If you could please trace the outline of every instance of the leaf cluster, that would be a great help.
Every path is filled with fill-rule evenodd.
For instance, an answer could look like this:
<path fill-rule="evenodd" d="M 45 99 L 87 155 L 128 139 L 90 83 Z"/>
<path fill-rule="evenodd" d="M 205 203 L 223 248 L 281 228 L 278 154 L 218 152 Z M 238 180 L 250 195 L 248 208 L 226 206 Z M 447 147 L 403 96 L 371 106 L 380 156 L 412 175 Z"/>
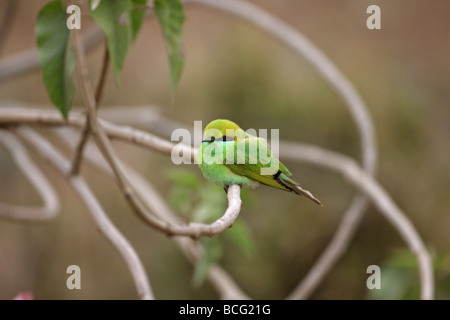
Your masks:
<path fill-rule="evenodd" d="M 39 12 L 35 29 L 40 65 L 45 86 L 51 100 L 66 120 L 70 111 L 74 94 L 73 74 L 76 66 L 74 53 L 71 42 L 71 32 L 80 32 L 76 29 L 70 30 L 67 25 L 68 14 L 62 0 L 55 0 L 45 5 Z M 105 33 L 107 41 L 107 46 L 116 83 L 119 84 L 127 52 L 141 29 L 147 8 L 145 0 L 90 0 L 88 9 L 92 18 Z M 153 11 L 156 15 L 166 43 L 170 67 L 171 83 L 172 90 L 175 90 L 183 69 L 184 63 L 181 42 L 182 31 L 185 18 L 182 4 L 180 0 L 155 0 Z"/>

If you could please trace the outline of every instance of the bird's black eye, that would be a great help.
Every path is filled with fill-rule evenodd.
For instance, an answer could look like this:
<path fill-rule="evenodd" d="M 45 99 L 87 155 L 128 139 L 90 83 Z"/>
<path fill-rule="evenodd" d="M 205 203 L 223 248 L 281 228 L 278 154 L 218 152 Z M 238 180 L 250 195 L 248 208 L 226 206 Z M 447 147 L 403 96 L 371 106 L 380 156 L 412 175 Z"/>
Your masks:
<path fill-rule="evenodd" d="M 224 135 L 221 139 L 223 141 L 234 141 L 234 137 L 232 137 Z"/>
<path fill-rule="evenodd" d="M 215 141 L 215 137 L 211 137 L 211 140 L 209 141 L 214 142 Z"/>

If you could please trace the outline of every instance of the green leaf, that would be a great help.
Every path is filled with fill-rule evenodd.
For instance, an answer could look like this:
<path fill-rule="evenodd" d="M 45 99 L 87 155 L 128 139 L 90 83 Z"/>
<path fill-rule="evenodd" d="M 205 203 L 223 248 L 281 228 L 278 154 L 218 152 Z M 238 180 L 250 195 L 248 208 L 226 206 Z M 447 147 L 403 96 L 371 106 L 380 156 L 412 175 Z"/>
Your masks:
<path fill-rule="evenodd" d="M 181 46 L 181 41 L 182 29 L 185 18 L 182 4 L 180 0 L 154 0 L 154 11 L 157 17 L 165 39 L 168 53 L 170 69 L 171 85 L 172 90 L 175 90 L 183 69 L 184 63 L 184 59 Z"/>
<path fill-rule="evenodd" d="M 130 45 L 133 34 L 130 19 L 128 12 L 133 8 L 133 4 L 131 0 L 111 0 L 107 1 L 102 1 L 95 10 L 91 10 L 92 17 L 101 28 L 102 28 L 106 35 L 108 44 L 108 49 L 115 78 L 116 83 L 119 83 L 119 81 L 125 58 Z M 92 8 L 92 2 L 95 0 L 90 0 L 90 8 Z"/>
<path fill-rule="evenodd" d="M 70 40 L 70 32 L 66 24 L 67 16 L 61 1 L 54 1 L 45 5 L 41 10 L 38 15 L 35 31 L 37 42 L 39 60 L 42 71 L 44 83 L 51 100 L 60 111 L 66 120 L 71 107 L 73 97 L 74 89 L 72 76 L 74 71 L 75 63 L 75 59 Z"/>
<path fill-rule="evenodd" d="M 131 31 L 131 37 L 132 41 L 134 41 L 141 28 L 142 24 L 145 14 L 146 9 L 145 8 L 139 9 L 134 8 L 130 11 Z M 147 0 L 132 0 L 133 4 L 133 6 L 145 6 L 147 2 Z"/>

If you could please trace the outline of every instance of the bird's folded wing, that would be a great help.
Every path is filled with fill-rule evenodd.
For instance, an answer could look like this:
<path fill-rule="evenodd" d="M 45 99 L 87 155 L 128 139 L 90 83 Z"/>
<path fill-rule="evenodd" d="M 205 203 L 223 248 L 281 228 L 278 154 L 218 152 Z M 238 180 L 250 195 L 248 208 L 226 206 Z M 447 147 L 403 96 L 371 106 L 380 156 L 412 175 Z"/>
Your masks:
<path fill-rule="evenodd" d="M 233 173 L 244 176 L 264 184 L 274 187 L 287 190 L 288 189 L 278 183 L 274 176 L 278 170 L 287 175 L 291 175 L 291 172 L 273 155 L 268 148 L 267 142 L 263 139 L 252 136 L 249 136 L 241 141 L 239 141 L 234 143 L 234 163 L 224 163 Z M 261 168 L 271 168 L 269 167 L 276 168 L 275 173 L 267 175 L 262 174 Z"/>

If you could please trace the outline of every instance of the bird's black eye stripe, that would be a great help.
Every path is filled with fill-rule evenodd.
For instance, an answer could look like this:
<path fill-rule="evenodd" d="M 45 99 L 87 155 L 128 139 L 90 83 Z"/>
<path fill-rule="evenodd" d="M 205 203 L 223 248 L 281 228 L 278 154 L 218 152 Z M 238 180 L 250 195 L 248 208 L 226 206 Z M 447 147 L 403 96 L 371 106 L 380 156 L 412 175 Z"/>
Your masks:
<path fill-rule="evenodd" d="M 234 141 L 234 137 L 230 137 L 225 135 L 220 139 L 223 141 Z"/>
<path fill-rule="evenodd" d="M 282 172 L 280 171 L 282 170 L 278 170 L 276 174 L 273 175 L 274 179 L 277 180 L 278 180 L 279 177 Z"/>

